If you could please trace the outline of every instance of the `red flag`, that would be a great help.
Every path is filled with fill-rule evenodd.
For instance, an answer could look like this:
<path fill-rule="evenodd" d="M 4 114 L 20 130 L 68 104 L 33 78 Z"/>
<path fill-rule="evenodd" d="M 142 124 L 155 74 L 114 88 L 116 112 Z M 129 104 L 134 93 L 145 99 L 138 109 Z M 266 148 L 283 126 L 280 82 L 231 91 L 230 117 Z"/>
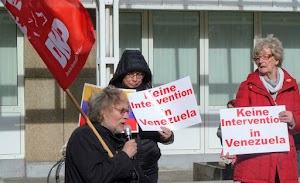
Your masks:
<path fill-rule="evenodd" d="M 15 21 L 23 33 L 28 39 L 45 63 L 52 74 L 63 89 L 66 90 L 76 77 L 84 65 L 93 45 L 95 41 L 95 35 L 93 25 L 90 16 L 79 0 L 1 0 L 4 5 Z"/>

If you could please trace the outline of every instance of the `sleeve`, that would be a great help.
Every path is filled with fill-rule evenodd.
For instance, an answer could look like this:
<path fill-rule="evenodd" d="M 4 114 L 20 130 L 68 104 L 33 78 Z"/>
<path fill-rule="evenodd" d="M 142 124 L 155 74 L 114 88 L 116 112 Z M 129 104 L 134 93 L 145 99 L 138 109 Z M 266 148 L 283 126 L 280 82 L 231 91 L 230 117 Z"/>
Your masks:
<path fill-rule="evenodd" d="M 245 80 L 244 82 L 242 82 L 238 90 L 236 97 L 236 102 L 234 107 L 236 108 L 237 107 L 247 107 L 251 106 L 251 104 L 249 99 L 250 95 L 249 97 L 249 91 L 248 84 Z"/>
<path fill-rule="evenodd" d="M 217 134 L 216 132 L 218 138 L 222 139 L 221 125 L 220 123 L 217 130 Z"/>
<path fill-rule="evenodd" d="M 90 135 L 86 135 L 80 134 L 81 135 L 74 136 L 73 140 L 68 144 L 67 152 L 83 180 L 90 183 L 108 182 L 112 182 L 119 179 L 130 179 L 132 174 L 134 171 L 134 165 L 132 161 L 125 152 L 121 151 L 110 158 L 106 151 L 96 137 L 95 138 L 89 134 Z"/>
<path fill-rule="evenodd" d="M 174 141 L 174 134 L 173 131 L 169 139 L 165 140 L 163 139 L 161 135 L 160 134 L 161 139 L 160 137 L 160 142 L 165 145 L 172 144 Z"/>
<path fill-rule="evenodd" d="M 156 131 L 144 131 L 140 129 L 139 134 L 141 139 L 148 139 L 152 140 L 156 142 L 160 142 L 161 140 L 161 135 Z"/>
<path fill-rule="evenodd" d="M 172 134 L 169 139 L 165 140 L 162 137 L 157 131 L 142 131 L 140 128 L 139 135 L 140 133 L 140 138 L 143 139 L 148 139 L 153 140 L 153 141 L 162 143 L 166 145 L 171 144 L 174 142 L 174 135 L 173 131 Z"/>
<path fill-rule="evenodd" d="M 222 137 L 221 124 L 219 124 L 216 135 L 217 135 L 220 140 L 222 146 Z"/>
<path fill-rule="evenodd" d="M 295 84 L 295 91 L 294 102 L 293 100 L 294 104 L 293 116 L 295 120 L 295 124 L 296 123 L 294 127 L 288 130 L 293 134 L 295 134 L 300 132 L 300 98 L 299 89 L 297 84 Z"/>

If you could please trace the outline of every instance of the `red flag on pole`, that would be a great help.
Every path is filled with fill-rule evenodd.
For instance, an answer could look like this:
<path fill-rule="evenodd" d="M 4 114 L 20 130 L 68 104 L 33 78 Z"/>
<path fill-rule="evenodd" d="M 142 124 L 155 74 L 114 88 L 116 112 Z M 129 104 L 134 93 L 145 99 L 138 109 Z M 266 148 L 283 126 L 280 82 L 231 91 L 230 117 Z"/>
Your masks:
<path fill-rule="evenodd" d="M 95 35 L 93 25 L 90 16 L 79 0 L 0 0 L 4 5 L 15 21 L 23 33 L 28 39 L 45 63 L 52 74 L 63 89 L 68 95 L 76 107 L 85 118 L 88 125 L 95 134 L 110 157 L 114 156 L 104 141 L 91 122 L 82 110 L 68 88 L 80 71 L 84 65 L 91 49 L 95 41 Z"/>
<path fill-rule="evenodd" d="M 61 87 L 66 90 L 77 76 L 84 65 L 93 45 L 95 41 L 95 35 L 93 25 L 90 16 L 79 0 L 1 0 L 4 5 L 15 21 L 23 33 L 28 39 L 40 56 Z"/>

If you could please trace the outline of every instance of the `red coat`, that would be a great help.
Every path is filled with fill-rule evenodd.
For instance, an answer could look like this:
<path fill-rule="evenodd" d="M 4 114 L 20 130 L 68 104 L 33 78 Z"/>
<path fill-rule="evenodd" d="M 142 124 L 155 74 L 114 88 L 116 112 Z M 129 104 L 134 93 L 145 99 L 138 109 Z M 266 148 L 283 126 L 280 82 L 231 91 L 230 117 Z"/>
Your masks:
<path fill-rule="evenodd" d="M 297 125 L 292 129 L 287 130 L 289 131 L 290 152 L 284 152 L 264 153 L 256 154 L 238 155 L 234 170 L 234 180 L 249 183 L 275 183 L 276 168 L 277 168 L 281 183 L 298 183 L 298 172 L 296 151 L 292 134 L 300 132 L 300 99 L 299 90 L 295 79 L 293 78 L 284 70 L 284 82 L 282 88 L 279 90 L 275 102 L 261 81 L 257 70 L 248 76 L 247 80 L 242 83 L 238 91 L 235 107 L 265 106 L 284 105 L 286 106 L 286 110 L 292 112 Z"/>

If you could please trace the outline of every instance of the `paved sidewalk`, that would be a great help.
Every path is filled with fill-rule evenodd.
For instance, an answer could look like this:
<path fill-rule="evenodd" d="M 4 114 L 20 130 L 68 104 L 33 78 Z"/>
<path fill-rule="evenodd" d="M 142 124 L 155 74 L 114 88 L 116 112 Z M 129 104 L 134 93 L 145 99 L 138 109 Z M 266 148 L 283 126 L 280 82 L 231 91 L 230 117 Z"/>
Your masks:
<path fill-rule="evenodd" d="M 160 171 L 159 174 L 159 183 L 163 183 L 180 182 L 191 182 L 193 179 L 193 174 L 192 170 L 177 171 L 173 171 L 168 170 L 164 171 Z M 47 183 L 47 177 L 43 178 L 15 178 L 5 179 L 1 181 L 1 179 L 0 178 L 0 183 L 43 183 Z M 50 183 L 55 183 L 55 178 L 53 177 L 50 178 Z"/>
<path fill-rule="evenodd" d="M 191 170 L 163 170 L 159 172 L 159 179 L 158 183 L 204 183 L 233 183 L 233 181 L 199 181 L 193 182 L 193 171 Z M 44 178 L 13 178 L 1 180 L 0 178 L 0 183 L 47 183 L 47 179 L 46 177 Z M 50 183 L 55 183 L 55 178 L 51 176 Z"/>
<path fill-rule="evenodd" d="M 163 170 L 159 172 L 159 178 L 158 182 L 161 183 L 181 182 L 192 182 L 193 180 L 193 170 L 180 170 L 176 171 L 172 170 Z"/>

